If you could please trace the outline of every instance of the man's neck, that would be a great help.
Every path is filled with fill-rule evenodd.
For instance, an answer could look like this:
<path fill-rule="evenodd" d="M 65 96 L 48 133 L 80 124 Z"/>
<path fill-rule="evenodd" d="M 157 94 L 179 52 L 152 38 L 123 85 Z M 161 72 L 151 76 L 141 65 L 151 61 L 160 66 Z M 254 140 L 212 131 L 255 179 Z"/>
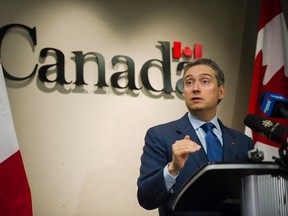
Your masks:
<path fill-rule="evenodd" d="M 190 111 L 192 115 L 202 121 L 207 122 L 211 121 L 216 115 L 216 111 L 214 112 L 209 112 L 201 110 L 197 110 L 199 111 Z"/>

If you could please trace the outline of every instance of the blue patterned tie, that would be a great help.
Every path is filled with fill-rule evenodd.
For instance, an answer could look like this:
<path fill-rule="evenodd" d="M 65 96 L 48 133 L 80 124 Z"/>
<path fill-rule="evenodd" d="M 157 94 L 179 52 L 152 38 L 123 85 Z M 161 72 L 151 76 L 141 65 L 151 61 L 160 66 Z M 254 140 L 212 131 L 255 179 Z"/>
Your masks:
<path fill-rule="evenodd" d="M 210 162 L 222 161 L 223 150 L 220 141 L 217 136 L 213 133 L 212 129 L 215 127 L 213 123 L 209 122 L 204 124 L 200 127 L 206 132 L 205 141 L 206 139 L 207 149 L 207 154 Z"/>

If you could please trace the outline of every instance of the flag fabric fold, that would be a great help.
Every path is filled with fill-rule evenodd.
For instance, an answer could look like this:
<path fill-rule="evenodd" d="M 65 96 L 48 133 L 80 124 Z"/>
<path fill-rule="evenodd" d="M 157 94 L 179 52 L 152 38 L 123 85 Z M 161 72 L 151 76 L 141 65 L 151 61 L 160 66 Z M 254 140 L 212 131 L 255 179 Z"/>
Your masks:
<path fill-rule="evenodd" d="M 26 175 L 17 139 L 7 93 L 4 79 L 2 66 L 0 64 L 0 216 L 32 216 L 32 202 L 30 189 Z"/>
<path fill-rule="evenodd" d="M 262 0 L 260 19 L 259 23 L 255 56 L 253 73 L 250 99 L 249 103 L 248 114 L 255 114 L 264 118 L 268 118 L 285 126 L 288 126 L 288 120 L 283 118 L 268 117 L 264 113 L 260 111 L 261 101 L 260 99 L 263 94 L 269 92 L 275 94 L 279 94 L 288 99 L 288 37 L 287 28 L 281 7 L 280 0 Z M 244 132 L 248 135 L 252 137 L 256 147 L 264 152 L 265 160 L 271 161 L 273 156 L 279 157 L 278 148 L 282 145 L 280 144 L 268 139 L 246 127 Z"/>

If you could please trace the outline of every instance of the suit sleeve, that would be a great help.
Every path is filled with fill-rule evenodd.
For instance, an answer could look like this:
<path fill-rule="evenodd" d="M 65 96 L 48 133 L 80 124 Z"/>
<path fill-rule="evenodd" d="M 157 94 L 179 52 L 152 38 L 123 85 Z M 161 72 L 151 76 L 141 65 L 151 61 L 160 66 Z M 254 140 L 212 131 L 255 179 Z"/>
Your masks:
<path fill-rule="evenodd" d="M 168 151 L 163 138 L 161 138 L 154 128 L 147 130 L 145 138 L 145 144 L 143 148 L 143 153 L 141 157 L 140 175 L 137 182 L 138 190 L 137 195 L 138 201 L 141 206 L 146 209 L 154 209 L 160 207 L 164 203 L 167 198 L 169 194 L 167 191 L 163 174 L 163 170 L 169 161 L 168 155 Z"/>

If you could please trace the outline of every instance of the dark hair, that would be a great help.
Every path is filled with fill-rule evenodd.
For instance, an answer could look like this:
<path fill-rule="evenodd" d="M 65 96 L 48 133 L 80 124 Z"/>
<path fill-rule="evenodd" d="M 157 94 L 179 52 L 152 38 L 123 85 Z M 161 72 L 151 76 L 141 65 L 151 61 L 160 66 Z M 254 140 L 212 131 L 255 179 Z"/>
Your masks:
<path fill-rule="evenodd" d="M 206 58 L 198 58 L 193 60 L 192 60 L 187 63 L 184 68 L 184 70 L 183 77 L 184 77 L 187 70 L 193 66 L 200 65 L 206 65 L 210 67 L 214 70 L 218 85 L 219 86 L 224 85 L 225 81 L 225 79 L 224 74 L 222 70 L 217 63 L 210 59 Z"/>

